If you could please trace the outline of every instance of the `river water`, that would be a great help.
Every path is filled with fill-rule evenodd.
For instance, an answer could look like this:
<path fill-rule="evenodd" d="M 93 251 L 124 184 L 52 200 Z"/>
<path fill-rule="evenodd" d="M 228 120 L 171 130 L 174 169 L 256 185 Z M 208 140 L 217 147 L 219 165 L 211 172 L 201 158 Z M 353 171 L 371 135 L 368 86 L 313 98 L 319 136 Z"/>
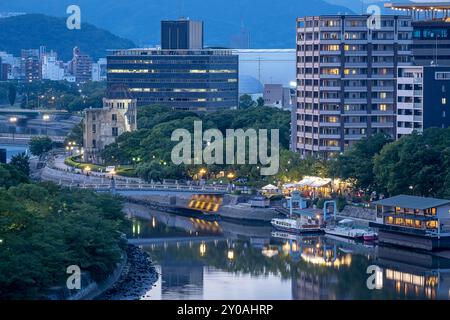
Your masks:
<path fill-rule="evenodd" d="M 436 257 L 427 253 L 361 243 L 324 236 L 297 236 L 275 231 L 270 225 L 248 225 L 238 222 L 206 220 L 201 217 L 188 217 L 152 211 L 144 219 L 131 216 L 133 223 L 130 238 L 141 239 L 154 239 L 142 246 L 150 255 L 160 275 L 156 285 L 146 293 L 145 299 L 162 299 L 166 300 L 181 299 L 329 299 L 450 299 L 450 260 Z"/>
<path fill-rule="evenodd" d="M 18 155 L 16 154 L 27 153 L 28 155 L 28 146 L 26 145 L 0 145 L 0 149 L 6 149 L 7 157 L 7 162 L 9 162 L 13 156 Z"/>

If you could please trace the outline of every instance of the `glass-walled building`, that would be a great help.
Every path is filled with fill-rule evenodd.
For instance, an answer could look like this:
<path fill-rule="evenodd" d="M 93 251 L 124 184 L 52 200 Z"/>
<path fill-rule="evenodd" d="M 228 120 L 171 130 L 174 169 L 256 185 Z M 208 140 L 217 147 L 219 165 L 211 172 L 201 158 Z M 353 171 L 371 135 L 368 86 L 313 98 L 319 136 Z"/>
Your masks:
<path fill-rule="evenodd" d="M 238 56 L 233 54 L 230 50 L 214 50 L 210 49 L 198 50 L 171 50 L 149 49 L 114 50 L 107 58 L 107 81 L 108 87 L 118 84 L 124 84 L 130 88 L 130 92 L 137 100 L 138 106 L 155 104 L 167 106 L 176 109 L 198 111 L 213 111 L 238 107 Z"/>

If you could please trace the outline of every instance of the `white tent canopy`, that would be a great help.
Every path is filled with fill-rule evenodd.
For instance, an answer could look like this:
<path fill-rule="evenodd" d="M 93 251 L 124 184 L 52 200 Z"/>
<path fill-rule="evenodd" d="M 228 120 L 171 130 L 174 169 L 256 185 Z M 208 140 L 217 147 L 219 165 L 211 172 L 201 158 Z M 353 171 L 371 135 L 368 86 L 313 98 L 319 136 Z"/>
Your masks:
<path fill-rule="evenodd" d="M 265 186 L 261 189 L 263 190 L 268 191 L 278 190 L 278 187 L 275 186 L 271 184 L 269 184 Z"/>
<path fill-rule="evenodd" d="M 290 183 L 283 185 L 284 188 L 291 188 L 306 187 L 319 188 L 327 185 L 331 183 L 332 180 L 328 178 L 324 178 L 309 176 L 305 176 L 300 182 Z"/>

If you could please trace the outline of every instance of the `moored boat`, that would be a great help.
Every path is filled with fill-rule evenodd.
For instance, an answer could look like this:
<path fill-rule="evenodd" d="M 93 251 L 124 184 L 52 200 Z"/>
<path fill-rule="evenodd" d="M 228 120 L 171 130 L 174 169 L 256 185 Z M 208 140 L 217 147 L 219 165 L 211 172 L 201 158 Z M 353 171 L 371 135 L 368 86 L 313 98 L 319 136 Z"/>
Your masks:
<path fill-rule="evenodd" d="M 344 219 L 337 224 L 339 225 L 333 226 L 329 226 L 324 229 L 325 233 L 331 235 L 346 238 L 358 240 L 373 241 L 377 239 L 377 233 L 371 230 L 360 228 L 354 226 L 354 221 L 350 219 Z"/>
<path fill-rule="evenodd" d="M 281 219 L 276 218 L 271 220 L 272 226 L 277 229 L 289 232 L 300 233 L 315 233 L 323 231 L 318 221 L 305 219 L 301 217 L 294 219 L 295 218 Z"/>

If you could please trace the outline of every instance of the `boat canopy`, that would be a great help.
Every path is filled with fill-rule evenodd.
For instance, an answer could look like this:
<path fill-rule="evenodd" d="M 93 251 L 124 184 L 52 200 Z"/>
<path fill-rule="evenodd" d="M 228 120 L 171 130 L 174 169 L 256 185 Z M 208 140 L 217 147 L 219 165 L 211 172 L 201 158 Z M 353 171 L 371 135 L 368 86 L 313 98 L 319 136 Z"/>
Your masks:
<path fill-rule="evenodd" d="M 350 219 L 344 219 L 340 221 L 339 220 L 339 224 L 347 224 L 354 223 L 354 220 Z"/>

